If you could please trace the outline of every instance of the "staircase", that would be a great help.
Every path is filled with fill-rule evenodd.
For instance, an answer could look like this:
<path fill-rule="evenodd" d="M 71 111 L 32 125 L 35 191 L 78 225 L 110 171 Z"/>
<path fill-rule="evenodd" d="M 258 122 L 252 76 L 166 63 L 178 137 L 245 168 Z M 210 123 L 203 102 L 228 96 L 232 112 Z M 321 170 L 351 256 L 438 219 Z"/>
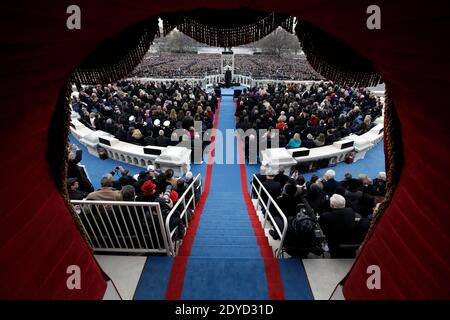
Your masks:
<path fill-rule="evenodd" d="M 241 166 L 237 164 L 213 164 L 210 171 L 211 184 L 201 213 L 191 225 L 177 256 L 173 260 L 169 282 L 167 286 L 166 297 L 190 300 L 224 300 L 235 299 L 244 300 L 287 299 L 312 299 L 312 294 L 301 261 L 297 259 L 287 259 L 283 261 L 275 259 L 273 252 L 250 199 L 245 197 L 243 191 L 247 192 L 247 183 L 245 175 L 241 175 Z M 225 130 L 235 126 L 233 97 L 222 94 L 218 123 L 218 128 L 225 135 Z M 145 298 L 145 294 L 140 291 L 139 298 Z M 141 277 L 141 283 L 145 284 L 146 280 Z"/>

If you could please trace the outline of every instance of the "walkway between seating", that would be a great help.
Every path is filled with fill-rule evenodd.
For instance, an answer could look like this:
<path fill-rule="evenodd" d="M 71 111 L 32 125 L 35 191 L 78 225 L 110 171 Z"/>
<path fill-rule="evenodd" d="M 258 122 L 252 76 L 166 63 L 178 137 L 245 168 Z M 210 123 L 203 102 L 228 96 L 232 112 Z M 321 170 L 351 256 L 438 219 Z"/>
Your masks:
<path fill-rule="evenodd" d="M 170 273 L 165 294 L 166 299 L 288 299 L 311 299 L 312 295 L 302 263 L 299 259 L 288 259 L 281 261 L 275 259 L 252 205 L 248 193 L 245 169 L 245 165 L 238 165 L 235 160 L 234 164 L 209 163 L 206 172 L 205 191 L 178 255 L 170 264 Z M 157 286 L 164 285 L 165 280 L 155 280 L 159 272 L 168 273 L 168 263 L 162 263 L 159 268 L 156 259 L 150 258 L 147 262 L 135 295 L 135 299 L 157 298 L 151 290 L 162 292 Z M 215 124 L 225 137 L 225 129 L 234 129 L 235 124 L 233 95 L 223 95 Z M 223 150 L 223 159 L 226 159 L 226 154 L 231 150 Z M 215 148 L 223 147 L 220 143 L 216 143 Z M 217 148 L 215 153 L 217 157 L 221 154 Z M 235 159 L 237 152 L 234 148 Z M 152 265 L 152 259 L 156 266 Z"/>

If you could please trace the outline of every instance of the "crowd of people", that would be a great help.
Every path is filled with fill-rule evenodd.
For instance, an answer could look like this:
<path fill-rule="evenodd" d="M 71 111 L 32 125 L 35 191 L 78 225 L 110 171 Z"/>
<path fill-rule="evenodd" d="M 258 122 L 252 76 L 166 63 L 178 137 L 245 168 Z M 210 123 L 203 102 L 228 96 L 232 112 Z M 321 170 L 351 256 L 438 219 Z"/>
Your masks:
<path fill-rule="evenodd" d="M 350 134 L 360 135 L 370 130 L 374 125 L 374 120 L 381 115 L 383 106 L 379 98 L 366 89 L 339 86 L 329 82 L 321 82 L 309 85 L 301 84 L 285 84 L 269 85 L 265 88 L 252 88 L 243 91 L 237 99 L 237 103 L 235 115 L 238 119 L 235 127 L 242 129 L 268 130 L 263 136 L 270 148 L 272 139 L 279 138 L 279 147 L 294 148 L 302 147 L 313 148 L 331 144 Z M 274 129 L 278 129 L 278 133 Z"/>
<path fill-rule="evenodd" d="M 148 53 L 140 64 L 135 69 L 130 76 L 135 77 L 172 78 L 201 78 L 207 75 L 220 74 L 221 70 L 221 58 L 220 54 L 211 54 L 179 53 L 161 52 L 160 54 Z M 304 56 L 290 55 L 279 57 L 271 55 L 259 54 L 252 55 L 244 54 L 236 54 L 234 60 L 234 73 L 251 77 L 255 79 L 296 80 L 324 80 L 324 78 L 311 67 Z"/>
<path fill-rule="evenodd" d="M 324 78 L 311 67 L 304 56 L 289 55 L 280 57 L 278 57 L 271 55 L 235 55 L 235 73 L 250 76 L 254 79 L 265 79 L 288 80 L 324 80 Z"/>
<path fill-rule="evenodd" d="M 334 170 L 328 170 L 323 177 L 315 175 L 308 181 L 301 175 L 294 171 L 291 176 L 286 175 L 281 170 L 278 175 L 258 176 L 262 184 L 287 218 L 288 224 L 285 246 L 290 254 L 305 256 L 309 253 L 322 254 L 323 248 L 317 247 L 315 242 L 317 235 L 314 230 L 320 229 L 325 237 L 331 257 L 353 257 L 358 246 L 363 240 L 368 230 L 373 213 L 384 199 L 386 192 L 386 172 L 380 172 L 373 180 L 363 173 L 354 178 L 350 173 L 346 173 L 342 181 L 337 181 Z M 272 205 L 269 209 L 274 218 L 276 224 L 281 231 L 284 225 L 277 210 Z M 275 239 L 280 239 L 274 228 L 269 234 Z"/>
<path fill-rule="evenodd" d="M 132 77 L 143 77 L 166 78 L 192 78 L 203 77 L 208 74 L 220 74 L 220 55 L 216 54 L 175 53 L 162 52 L 159 54 L 152 54 L 148 53 L 141 62 L 130 75 Z"/>
<path fill-rule="evenodd" d="M 100 188 L 94 189 L 85 172 L 79 165 L 82 155 L 82 151 L 73 143 L 69 148 L 69 159 L 67 177 L 67 185 L 68 195 L 70 200 L 88 200 L 111 201 L 146 202 L 159 203 L 163 219 L 166 219 L 170 211 L 193 182 L 194 178 L 192 172 L 187 172 L 183 177 L 175 177 L 172 168 L 162 172 L 151 165 L 145 170 L 141 171 L 137 177 L 133 177 L 128 170 L 120 166 L 114 168 L 109 172 L 103 175 L 100 181 Z M 170 224 L 171 229 L 178 228 L 178 237 L 181 239 L 185 231 L 184 223 L 178 211 L 171 217 Z M 199 191 L 196 191 L 194 195 L 196 201 L 198 201 L 200 196 Z"/>
<path fill-rule="evenodd" d="M 71 108 L 80 115 L 80 121 L 93 130 L 102 130 L 114 135 L 119 140 L 143 146 L 156 146 L 165 147 L 178 144 L 182 139 L 189 140 L 203 135 L 195 130 L 194 121 L 201 121 L 203 132 L 213 127 L 214 114 L 218 103 L 218 99 L 214 92 L 208 95 L 199 85 L 191 85 L 184 81 L 160 82 L 120 81 L 115 84 L 110 84 L 104 88 L 100 85 L 81 88 L 78 95 L 72 94 Z M 185 129 L 186 133 L 182 136 L 178 136 L 174 129 Z"/>

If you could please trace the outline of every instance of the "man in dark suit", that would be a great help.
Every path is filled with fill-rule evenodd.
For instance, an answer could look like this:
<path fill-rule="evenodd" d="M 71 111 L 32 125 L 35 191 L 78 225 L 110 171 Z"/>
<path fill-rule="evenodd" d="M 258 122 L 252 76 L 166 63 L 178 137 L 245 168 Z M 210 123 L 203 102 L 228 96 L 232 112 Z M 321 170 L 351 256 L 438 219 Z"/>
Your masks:
<path fill-rule="evenodd" d="M 335 193 L 330 199 L 330 204 L 331 210 L 322 214 L 319 219 L 320 225 L 327 239 L 328 244 L 332 257 L 336 257 L 337 252 L 336 251 L 337 247 L 342 244 L 353 244 L 357 242 L 355 238 L 355 232 L 357 225 L 357 218 L 353 208 L 346 208 L 346 201 L 344 197 Z"/>
<path fill-rule="evenodd" d="M 82 159 L 82 150 L 79 150 L 75 144 L 70 145 L 70 150 L 68 158 L 68 162 L 67 177 L 76 177 L 79 185 L 79 189 L 83 191 L 88 193 L 94 191 L 92 184 L 87 177 L 86 173 L 84 171 L 78 164 Z"/>
<path fill-rule="evenodd" d="M 280 169 L 278 174 L 276 176 L 275 174 L 274 180 L 279 182 L 283 188 L 288 181 L 289 181 L 289 176 L 285 175 L 284 173 L 284 169 Z"/>
<path fill-rule="evenodd" d="M 67 186 L 69 198 L 71 200 L 80 200 L 85 199 L 88 193 L 78 190 L 79 186 L 78 179 L 74 177 L 67 179 Z"/>
<path fill-rule="evenodd" d="M 274 180 L 274 176 L 272 175 L 267 175 L 266 180 L 267 181 L 262 182 L 262 186 L 264 187 L 273 199 L 275 199 L 279 196 L 281 192 L 282 186 L 279 182 Z M 263 200 L 263 201 L 267 202 L 267 197 L 265 197 L 263 192 L 262 196 Z"/>
<path fill-rule="evenodd" d="M 323 187 L 324 185 L 324 191 L 330 198 L 335 192 L 337 187 L 340 186 L 340 183 L 335 180 L 335 171 L 330 169 L 331 170 L 327 170 L 324 176 Z"/>
<path fill-rule="evenodd" d="M 231 82 L 232 78 L 231 69 L 230 71 L 229 69 L 225 71 L 225 84 L 228 89 L 231 85 Z"/>
<path fill-rule="evenodd" d="M 144 138 L 145 144 L 148 146 L 152 146 L 156 144 L 156 140 L 157 139 L 153 138 L 153 132 L 151 131 L 147 132 L 149 133 L 147 137 Z"/>
<path fill-rule="evenodd" d="M 156 145 L 162 147 L 167 147 L 170 143 L 171 142 L 169 138 L 164 135 L 164 131 L 160 129 L 158 138 L 156 138 Z"/>

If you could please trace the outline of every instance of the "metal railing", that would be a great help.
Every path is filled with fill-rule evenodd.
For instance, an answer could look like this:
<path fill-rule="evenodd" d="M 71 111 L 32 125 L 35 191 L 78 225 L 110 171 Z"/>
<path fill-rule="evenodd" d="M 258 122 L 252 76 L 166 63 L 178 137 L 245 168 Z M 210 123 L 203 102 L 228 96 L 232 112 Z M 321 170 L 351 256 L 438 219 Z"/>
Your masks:
<path fill-rule="evenodd" d="M 194 212 L 197 203 L 202 193 L 202 181 L 201 174 L 198 174 L 190 184 L 183 194 L 179 198 L 177 202 L 173 207 L 169 213 L 166 219 L 165 225 L 166 233 L 168 236 L 168 244 L 171 252 L 174 257 L 177 253 L 178 245 L 177 247 L 178 241 L 173 241 L 174 236 L 177 231 L 177 226 L 171 230 L 170 225 L 170 221 L 173 215 L 177 212 L 179 212 L 181 218 L 184 222 L 186 228 L 188 228 L 190 218 Z"/>
<path fill-rule="evenodd" d="M 251 189 L 251 199 L 257 199 L 257 204 L 256 209 L 257 211 L 262 204 L 264 219 L 262 225 L 265 229 L 268 219 L 269 219 L 275 231 L 278 235 L 281 240 L 278 246 L 275 250 L 275 255 L 278 259 L 282 256 L 283 250 L 283 245 L 287 234 L 288 222 L 286 216 L 275 201 L 270 194 L 262 184 L 255 174 L 252 178 Z M 283 227 L 281 231 L 279 227 L 275 221 L 270 209 L 275 209 L 280 216 L 283 222 Z"/>
<path fill-rule="evenodd" d="M 91 200 L 70 200 L 79 222 L 89 243 L 94 251 L 111 252 L 142 253 L 157 253 L 175 256 L 178 242 L 173 239 L 178 226 L 170 228 L 170 220 L 177 211 L 187 228 L 191 212 L 193 213 L 202 191 L 202 184 L 201 175 L 198 174 L 178 200 L 165 218 L 158 202 L 107 201 Z"/>
<path fill-rule="evenodd" d="M 94 200 L 71 200 L 78 218 L 90 244 L 95 251 L 141 253 L 165 253 L 170 256 L 171 253 L 164 225 L 164 220 L 159 203 L 155 202 L 102 201 Z"/>
<path fill-rule="evenodd" d="M 203 77 L 189 77 L 191 78 L 183 77 L 162 78 L 152 77 L 136 77 L 128 78 L 125 80 L 154 81 L 158 82 L 177 81 L 186 81 L 190 84 L 194 85 L 200 83 L 204 88 L 224 81 L 224 74 L 210 74 Z M 244 85 L 252 87 L 257 86 L 261 86 L 269 84 L 275 84 L 279 83 L 286 84 L 292 83 L 297 84 L 301 84 L 310 85 L 313 83 L 319 83 L 323 80 L 291 80 L 269 79 L 256 79 L 251 76 L 240 74 L 234 73 L 233 76 L 234 82 L 239 82 Z"/>

